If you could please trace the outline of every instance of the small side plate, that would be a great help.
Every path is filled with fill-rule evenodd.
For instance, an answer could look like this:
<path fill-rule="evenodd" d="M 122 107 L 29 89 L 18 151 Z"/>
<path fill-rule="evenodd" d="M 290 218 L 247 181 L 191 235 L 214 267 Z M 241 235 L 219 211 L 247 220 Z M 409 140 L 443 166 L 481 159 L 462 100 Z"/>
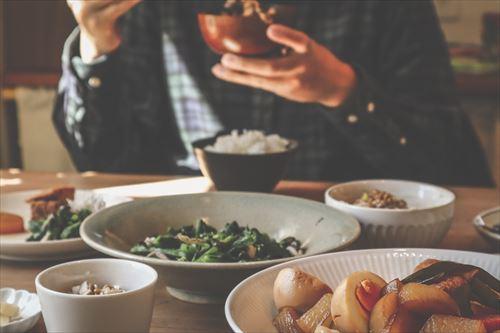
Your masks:
<path fill-rule="evenodd" d="M 0 288 L 0 301 L 8 303 L 15 304 L 19 307 L 19 316 L 20 318 L 6 325 L 1 327 L 0 331 L 3 333 L 22 333 L 27 331 L 36 325 L 40 317 L 41 311 L 38 296 L 25 290 L 16 290 L 12 288 Z"/>
<path fill-rule="evenodd" d="M 79 258 L 97 253 L 86 245 L 81 238 L 77 238 L 62 240 L 54 240 L 39 242 L 26 242 L 30 232 L 23 232 L 21 233 L 0 235 L 0 259 L 19 261 L 42 261 L 65 260 Z M 30 217 L 30 206 L 26 203 L 26 199 L 40 192 L 40 190 L 7 193 L 0 196 L 0 205 L 1 211 L 14 214 L 21 216 L 26 224 Z M 114 196 L 109 194 L 96 194 L 90 190 L 76 190 L 75 198 L 78 202 L 83 201 L 92 196 L 97 195 L 101 197 L 106 207 L 133 200 L 127 197 Z"/>

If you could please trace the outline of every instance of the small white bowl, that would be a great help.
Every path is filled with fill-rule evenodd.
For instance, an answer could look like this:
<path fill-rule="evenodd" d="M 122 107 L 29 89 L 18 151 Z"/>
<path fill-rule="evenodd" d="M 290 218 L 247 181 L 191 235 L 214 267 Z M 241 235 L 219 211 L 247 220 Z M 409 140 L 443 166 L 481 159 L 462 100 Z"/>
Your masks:
<path fill-rule="evenodd" d="M 325 193 L 325 203 L 346 213 L 356 218 L 364 226 L 360 244 L 369 247 L 433 247 L 439 244 L 449 229 L 453 217 L 455 196 L 452 192 L 443 188 L 429 184 L 398 180 L 363 180 L 340 184 L 329 188 Z M 350 204 L 364 193 L 376 189 L 388 192 L 399 198 L 404 199 L 408 204 L 408 209 L 387 209 L 363 207 Z"/>
<path fill-rule="evenodd" d="M 474 226 L 480 235 L 492 245 L 498 249 L 500 245 L 500 234 L 493 232 L 492 229 L 495 225 L 500 223 L 500 206 L 488 210 L 483 212 L 482 212 L 474 218 L 473 222 Z"/>
<path fill-rule="evenodd" d="M 12 288 L 0 288 L 0 301 L 17 305 L 19 308 L 19 319 L 15 320 L 8 324 L 0 328 L 0 332 L 5 333 L 20 333 L 28 331 L 35 326 L 39 319 L 41 311 L 40 308 L 40 304 L 37 295 L 24 290 L 16 290 Z"/>
<path fill-rule="evenodd" d="M 51 267 L 38 274 L 35 281 L 37 292 L 39 296 L 46 327 L 48 332 L 149 332 L 150 325 L 154 303 L 154 292 L 158 275 L 154 269 L 147 265 L 131 261 L 115 259 L 91 259 L 69 262 Z M 71 287 L 79 284 L 86 280 L 101 285 L 106 284 L 117 285 L 126 291 L 122 293 L 109 295 L 77 295 L 71 294 Z"/>

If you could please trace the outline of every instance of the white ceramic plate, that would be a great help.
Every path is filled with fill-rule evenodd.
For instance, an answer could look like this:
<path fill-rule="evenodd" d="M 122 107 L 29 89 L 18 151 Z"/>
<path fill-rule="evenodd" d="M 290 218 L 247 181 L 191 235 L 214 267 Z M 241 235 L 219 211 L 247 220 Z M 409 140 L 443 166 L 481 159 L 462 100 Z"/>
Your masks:
<path fill-rule="evenodd" d="M 0 258 L 3 259 L 21 261 L 44 261 L 70 259 L 85 256 L 94 252 L 91 248 L 86 245 L 81 238 L 65 240 L 56 240 L 40 242 L 26 242 L 30 232 L 0 235 Z M 15 214 L 21 216 L 26 224 L 30 218 L 30 206 L 25 201 L 29 198 L 41 192 L 39 189 L 32 191 L 26 191 L 3 194 L 0 197 L 0 211 Z M 104 200 L 106 207 L 132 200 L 125 197 L 121 197 L 103 194 L 98 195 Z M 87 190 L 75 190 L 75 201 L 83 201 L 90 196 L 94 195 L 93 191 Z"/>
<path fill-rule="evenodd" d="M 0 330 L 1 333 L 20 333 L 25 332 L 32 328 L 36 324 L 40 317 L 41 309 L 37 295 L 24 290 L 17 290 L 10 288 L 0 288 L 0 301 L 12 304 L 16 304 L 19 308 L 19 316 L 20 318 L 4 326 Z"/>
<path fill-rule="evenodd" d="M 274 304 L 272 291 L 274 280 L 279 271 L 286 267 L 296 267 L 318 277 L 333 289 L 350 273 L 363 270 L 372 271 L 389 281 L 397 277 L 404 277 L 410 274 L 418 263 L 427 258 L 434 258 L 453 261 L 475 265 L 481 267 L 496 277 L 500 278 L 500 256 L 473 252 L 431 249 L 371 249 L 369 250 L 347 251 L 315 256 L 296 260 L 269 268 L 251 276 L 239 284 L 231 293 L 226 301 L 225 312 L 228 322 L 234 332 L 277 332 L 271 321 L 277 313 Z"/>

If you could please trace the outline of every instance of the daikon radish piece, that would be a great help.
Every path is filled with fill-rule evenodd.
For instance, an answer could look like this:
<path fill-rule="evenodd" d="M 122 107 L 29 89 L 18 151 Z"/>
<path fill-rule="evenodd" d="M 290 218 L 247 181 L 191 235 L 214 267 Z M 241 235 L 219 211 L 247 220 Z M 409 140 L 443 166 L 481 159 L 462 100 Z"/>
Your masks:
<path fill-rule="evenodd" d="M 344 333 L 356 332 L 359 333 L 367 333 L 369 328 L 370 311 L 380 298 L 380 291 L 387 284 L 381 277 L 373 273 L 365 271 L 357 272 L 350 275 L 340 283 L 333 294 L 331 308 L 332 316 L 335 328 Z"/>

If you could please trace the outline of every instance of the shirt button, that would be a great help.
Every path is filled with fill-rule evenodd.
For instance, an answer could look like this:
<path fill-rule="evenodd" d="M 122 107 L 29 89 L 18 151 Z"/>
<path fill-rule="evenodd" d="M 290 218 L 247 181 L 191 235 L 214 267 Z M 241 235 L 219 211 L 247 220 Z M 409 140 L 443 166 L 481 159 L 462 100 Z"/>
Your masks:
<path fill-rule="evenodd" d="M 406 137 L 402 136 L 399 141 L 400 145 L 404 146 L 405 145 L 407 144 L 407 140 Z"/>
<path fill-rule="evenodd" d="M 375 110 L 375 103 L 371 102 L 370 101 L 367 105 L 367 112 L 369 113 L 373 113 Z"/>
<path fill-rule="evenodd" d="M 95 88 L 99 88 L 101 86 L 101 82 L 102 83 L 100 78 L 93 76 L 88 79 L 88 83 L 90 87 Z"/>
<path fill-rule="evenodd" d="M 351 124 L 354 124 L 358 122 L 358 116 L 354 115 L 355 114 L 349 114 L 347 118 L 347 122 Z"/>

